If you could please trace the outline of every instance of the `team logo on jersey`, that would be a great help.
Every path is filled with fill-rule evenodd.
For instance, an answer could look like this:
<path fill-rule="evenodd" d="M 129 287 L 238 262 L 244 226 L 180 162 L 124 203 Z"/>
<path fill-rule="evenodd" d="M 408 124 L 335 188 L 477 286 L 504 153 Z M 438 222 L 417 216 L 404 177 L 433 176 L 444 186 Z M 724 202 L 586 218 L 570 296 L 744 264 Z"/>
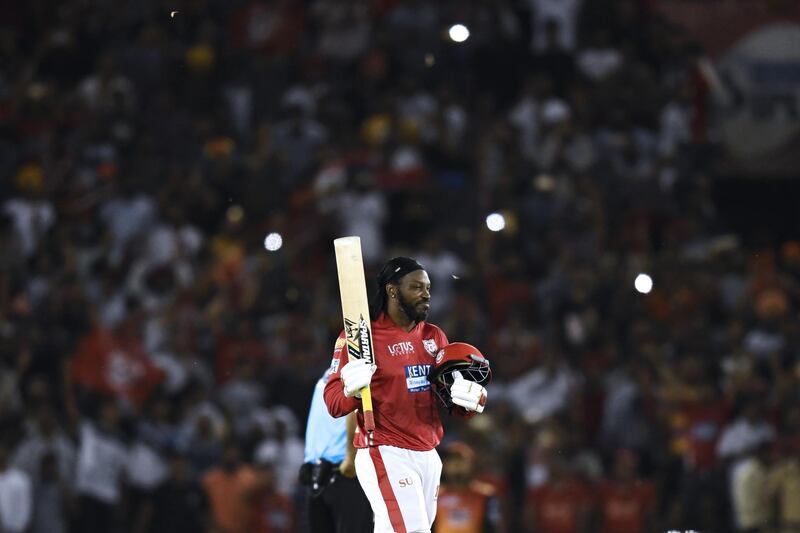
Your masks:
<path fill-rule="evenodd" d="M 414 347 L 412 342 L 408 341 L 404 341 L 392 345 L 386 346 L 391 356 L 408 355 L 414 353 Z"/>
<path fill-rule="evenodd" d="M 332 359 L 331 368 L 330 366 L 331 373 L 336 373 L 338 370 L 340 362 L 339 358 L 335 357 Z"/>
<path fill-rule="evenodd" d="M 438 351 L 438 347 L 436 341 L 433 339 L 423 339 L 423 343 L 424 347 L 429 354 L 434 355 Z"/>
<path fill-rule="evenodd" d="M 404 367 L 408 392 L 421 392 L 430 390 L 430 384 L 428 380 L 428 376 L 432 365 L 428 364 L 418 364 L 414 365 L 408 365 Z"/>

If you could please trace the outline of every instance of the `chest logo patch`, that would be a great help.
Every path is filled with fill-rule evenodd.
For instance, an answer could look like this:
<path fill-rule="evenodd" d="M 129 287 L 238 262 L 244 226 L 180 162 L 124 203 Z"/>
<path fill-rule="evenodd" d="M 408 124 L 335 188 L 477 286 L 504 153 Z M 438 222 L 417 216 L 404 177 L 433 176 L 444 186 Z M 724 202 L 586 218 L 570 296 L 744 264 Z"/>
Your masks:
<path fill-rule="evenodd" d="M 429 354 L 434 355 L 438 351 L 438 347 L 435 339 L 423 339 L 423 344 L 425 349 Z"/>
<path fill-rule="evenodd" d="M 408 392 L 421 392 L 430 390 L 430 384 L 427 377 L 430 371 L 432 365 L 428 364 L 417 364 L 415 365 L 408 365 L 404 367 L 406 380 L 406 384 Z"/>

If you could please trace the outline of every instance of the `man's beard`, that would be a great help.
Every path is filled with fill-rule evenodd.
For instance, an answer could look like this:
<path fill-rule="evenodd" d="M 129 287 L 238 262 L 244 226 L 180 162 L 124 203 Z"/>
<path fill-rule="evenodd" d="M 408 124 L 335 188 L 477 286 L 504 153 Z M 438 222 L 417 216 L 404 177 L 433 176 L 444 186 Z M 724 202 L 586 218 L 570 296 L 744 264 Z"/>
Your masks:
<path fill-rule="evenodd" d="M 404 298 L 402 294 L 399 294 L 399 303 L 400 307 L 406 315 L 408 317 L 413 321 L 417 323 L 424 321 L 427 318 L 428 312 L 427 310 L 422 311 L 418 311 L 414 305 L 410 303 Z"/>

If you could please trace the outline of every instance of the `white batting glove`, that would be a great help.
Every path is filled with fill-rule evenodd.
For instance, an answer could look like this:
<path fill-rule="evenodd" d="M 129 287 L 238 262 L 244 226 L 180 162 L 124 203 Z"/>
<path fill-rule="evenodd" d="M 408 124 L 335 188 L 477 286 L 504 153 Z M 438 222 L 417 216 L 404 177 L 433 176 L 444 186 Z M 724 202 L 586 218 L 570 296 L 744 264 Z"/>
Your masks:
<path fill-rule="evenodd" d="M 450 389 L 450 395 L 453 403 L 462 407 L 468 411 L 474 411 L 478 413 L 482 413 L 487 399 L 487 390 L 480 384 L 464 379 L 459 371 L 453 371 L 454 381 Z"/>
<path fill-rule="evenodd" d="M 356 359 L 349 362 L 343 366 L 340 373 L 344 388 L 344 393 L 346 397 L 355 397 L 360 398 L 360 390 L 370 384 L 372 375 L 376 369 L 375 365 L 370 365 L 365 361 L 360 359 Z"/>

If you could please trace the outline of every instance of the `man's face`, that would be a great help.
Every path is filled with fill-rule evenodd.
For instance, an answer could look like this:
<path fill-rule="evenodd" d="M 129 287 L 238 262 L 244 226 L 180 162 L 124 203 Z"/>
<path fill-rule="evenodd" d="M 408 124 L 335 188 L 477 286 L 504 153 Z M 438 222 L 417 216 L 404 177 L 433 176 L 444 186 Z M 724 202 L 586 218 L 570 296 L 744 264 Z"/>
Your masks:
<path fill-rule="evenodd" d="M 397 294 L 398 303 L 406 315 L 412 320 L 416 322 L 424 321 L 427 317 L 429 309 L 431 284 L 427 272 L 423 270 L 417 270 L 406 275 L 399 280 Z"/>

